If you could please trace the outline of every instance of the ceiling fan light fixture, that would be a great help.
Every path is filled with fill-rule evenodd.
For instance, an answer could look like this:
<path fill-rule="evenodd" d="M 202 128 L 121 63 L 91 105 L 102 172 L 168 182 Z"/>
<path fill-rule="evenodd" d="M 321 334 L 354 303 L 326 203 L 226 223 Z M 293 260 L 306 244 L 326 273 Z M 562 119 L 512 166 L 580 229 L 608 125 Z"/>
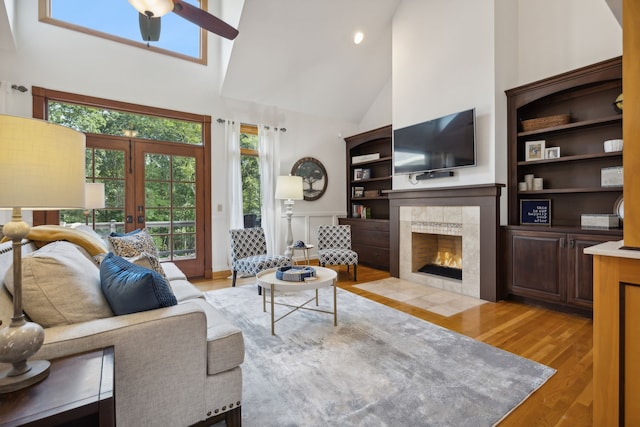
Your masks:
<path fill-rule="evenodd" d="M 149 16 L 156 17 L 160 17 L 170 12 L 174 9 L 174 4 L 172 0 L 128 0 L 131 5 L 137 10 L 141 13 Z"/>

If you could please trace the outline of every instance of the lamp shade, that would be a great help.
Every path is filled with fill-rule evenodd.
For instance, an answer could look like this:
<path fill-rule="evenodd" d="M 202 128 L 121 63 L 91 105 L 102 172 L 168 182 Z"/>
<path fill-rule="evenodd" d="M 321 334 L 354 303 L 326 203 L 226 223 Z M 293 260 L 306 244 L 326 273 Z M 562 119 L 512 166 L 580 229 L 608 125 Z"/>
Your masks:
<path fill-rule="evenodd" d="M 302 200 L 304 196 L 303 193 L 303 181 L 302 177 L 298 176 L 278 176 L 276 184 L 275 198 L 279 199 Z"/>
<path fill-rule="evenodd" d="M 152 17 L 160 17 L 172 11 L 174 7 L 174 3 L 170 0 L 129 0 L 129 3 L 137 10 L 141 13 L 146 15 L 146 12 L 151 12 Z"/>
<path fill-rule="evenodd" d="M 0 115 L 0 208 L 52 209 L 83 208 L 85 204 L 85 135 L 69 128 L 40 120 L 4 115 Z"/>
<path fill-rule="evenodd" d="M 96 209 L 105 207 L 105 191 L 104 183 L 85 183 L 85 209 Z"/>

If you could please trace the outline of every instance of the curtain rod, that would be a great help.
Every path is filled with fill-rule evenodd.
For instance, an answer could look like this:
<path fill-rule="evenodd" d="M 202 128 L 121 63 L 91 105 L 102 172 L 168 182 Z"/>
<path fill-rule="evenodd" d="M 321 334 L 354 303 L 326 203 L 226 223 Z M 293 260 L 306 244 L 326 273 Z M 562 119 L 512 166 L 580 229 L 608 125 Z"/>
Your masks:
<path fill-rule="evenodd" d="M 287 130 L 287 129 L 283 127 L 279 128 L 275 127 L 273 128 L 277 131 L 286 132 Z M 226 120 L 221 118 L 216 119 L 217 123 L 222 124 L 226 122 Z M 265 126 L 266 129 L 270 129 L 270 127 L 269 126 Z M 234 123 L 233 120 L 232 123 Z"/>
<path fill-rule="evenodd" d="M 11 87 L 12 89 L 17 90 L 23 93 L 28 91 L 28 89 L 24 86 L 21 85 L 19 86 L 15 84 L 12 84 Z"/>

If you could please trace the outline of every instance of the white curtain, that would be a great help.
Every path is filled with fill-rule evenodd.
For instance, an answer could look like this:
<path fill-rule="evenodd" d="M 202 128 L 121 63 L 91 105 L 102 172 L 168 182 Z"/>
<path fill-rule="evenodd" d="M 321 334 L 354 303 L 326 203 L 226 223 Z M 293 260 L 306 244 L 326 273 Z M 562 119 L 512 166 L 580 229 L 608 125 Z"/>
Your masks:
<path fill-rule="evenodd" d="M 0 81 L 0 114 L 6 114 L 8 111 L 9 98 L 11 93 L 11 84 L 7 81 Z"/>
<path fill-rule="evenodd" d="M 262 204 L 261 211 L 261 223 L 264 230 L 267 244 L 267 252 L 272 255 L 277 253 L 277 250 L 280 246 L 280 234 L 281 223 L 280 218 L 281 214 L 280 201 L 275 199 L 275 188 L 277 177 L 279 173 L 279 135 L 277 129 L 269 128 L 263 125 L 258 125 L 258 144 L 260 176 L 260 184 Z"/>
<path fill-rule="evenodd" d="M 244 227 L 243 212 L 243 204 L 240 149 L 240 123 L 227 120 L 225 123 L 225 139 L 227 148 L 226 157 L 226 162 L 228 175 L 227 182 L 227 194 L 229 210 L 228 220 L 229 229 L 236 229 Z"/>

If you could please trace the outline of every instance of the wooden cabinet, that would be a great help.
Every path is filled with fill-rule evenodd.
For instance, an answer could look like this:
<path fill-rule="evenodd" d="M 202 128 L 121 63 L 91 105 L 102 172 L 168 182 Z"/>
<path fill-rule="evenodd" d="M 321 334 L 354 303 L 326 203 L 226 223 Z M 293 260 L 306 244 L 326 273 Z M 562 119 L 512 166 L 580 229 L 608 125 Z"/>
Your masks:
<path fill-rule="evenodd" d="M 352 249 L 358 253 L 360 263 L 383 270 L 388 271 L 390 264 L 389 239 L 389 220 L 376 220 L 378 219 L 367 220 L 348 218 L 340 218 L 338 223 L 350 225 L 352 230 Z"/>
<path fill-rule="evenodd" d="M 352 231 L 352 246 L 359 256 L 359 263 L 386 270 L 389 270 L 389 202 L 386 191 L 391 189 L 392 181 L 392 127 L 390 125 L 345 138 L 346 145 L 347 201 L 347 217 L 339 220 L 340 224 L 350 224 Z"/>
<path fill-rule="evenodd" d="M 583 253 L 584 248 L 611 240 L 610 233 L 599 234 L 576 232 L 572 230 L 542 231 L 531 228 L 506 226 L 503 230 L 503 245 L 505 256 L 505 281 L 507 293 L 511 296 L 519 297 L 525 300 L 536 300 L 586 312 L 592 310 L 593 300 L 593 272 L 592 256 Z"/>
<path fill-rule="evenodd" d="M 604 152 L 604 140 L 622 139 L 622 114 L 615 106 L 615 101 L 622 91 L 622 58 L 616 58 L 506 91 L 508 104 L 508 226 L 503 229 L 503 242 L 505 246 L 504 279 L 506 296 L 517 296 L 590 311 L 592 307 L 592 289 L 591 256 L 582 254 L 583 248 L 605 241 L 622 239 L 622 229 L 591 230 L 581 227 L 581 214 L 614 214 L 623 191 L 622 185 L 601 185 L 602 169 L 622 167 L 622 151 Z M 541 199 L 550 201 L 550 224 L 539 226 L 523 225 L 521 207 L 523 201 Z M 570 119 L 568 123 L 541 125 L 533 128 L 522 126 L 524 120 L 540 119 L 569 114 Z M 544 151 L 532 153 L 540 157 L 533 161 L 526 148 L 535 142 L 543 142 L 546 148 L 559 148 L 559 156 L 545 156 Z M 542 189 L 520 188 L 519 183 L 526 182 L 525 175 L 532 175 L 543 180 Z"/>

